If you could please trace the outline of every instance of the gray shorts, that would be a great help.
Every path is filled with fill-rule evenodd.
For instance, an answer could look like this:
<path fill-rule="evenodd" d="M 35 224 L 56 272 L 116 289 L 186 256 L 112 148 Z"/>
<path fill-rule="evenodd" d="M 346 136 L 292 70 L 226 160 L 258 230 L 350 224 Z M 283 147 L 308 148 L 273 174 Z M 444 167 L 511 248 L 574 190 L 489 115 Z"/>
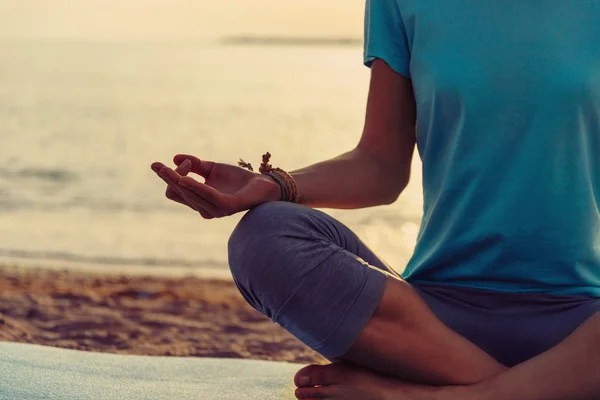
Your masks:
<path fill-rule="evenodd" d="M 335 360 L 345 354 L 359 336 L 381 300 L 388 276 L 400 277 L 395 271 L 369 249 L 349 228 L 323 212 L 292 203 L 270 202 L 254 208 L 244 216 L 232 234 L 228 244 L 229 262 L 234 281 L 248 303 L 328 359 Z M 562 296 L 488 291 L 448 285 L 411 283 L 437 317 L 450 328 L 469 340 L 506 366 L 513 366 L 537 355 L 557 345 L 593 314 L 600 312 L 600 299 L 583 296 Z"/>
<path fill-rule="evenodd" d="M 412 284 L 436 316 L 450 328 L 469 340 L 503 364 L 509 367 L 516 365 L 544 352 L 557 345 L 568 336 L 579 326 L 594 314 L 600 312 L 600 299 L 583 296 L 562 296 L 524 293 L 507 293 L 461 287 L 430 284 Z"/>

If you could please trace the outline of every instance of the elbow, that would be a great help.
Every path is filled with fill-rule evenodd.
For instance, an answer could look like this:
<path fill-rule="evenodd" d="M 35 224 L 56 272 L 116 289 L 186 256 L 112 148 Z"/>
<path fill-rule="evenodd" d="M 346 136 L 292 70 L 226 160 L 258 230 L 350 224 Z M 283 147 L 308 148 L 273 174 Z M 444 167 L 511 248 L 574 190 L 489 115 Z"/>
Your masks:
<path fill-rule="evenodd" d="M 378 205 L 391 205 L 394 203 L 395 203 L 399 196 L 399 194 L 395 196 L 389 196 L 383 199 L 382 198 L 382 202 Z"/>
<path fill-rule="evenodd" d="M 373 200 L 379 205 L 389 205 L 394 203 L 407 186 L 410 180 L 412 155 L 403 157 L 402 154 L 391 156 L 386 156 L 383 153 L 369 150 L 359 146 L 357 149 L 364 158 L 360 159 L 370 168 L 367 168 L 369 178 L 373 179 Z"/>
<path fill-rule="evenodd" d="M 395 185 L 390 185 L 389 189 L 386 194 L 382 196 L 382 200 L 381 205 L 390 205 L 396 202 L 400 195 L 404 190 L 407 186 L 409 182 L 408 178 L 401 180 Z"/>

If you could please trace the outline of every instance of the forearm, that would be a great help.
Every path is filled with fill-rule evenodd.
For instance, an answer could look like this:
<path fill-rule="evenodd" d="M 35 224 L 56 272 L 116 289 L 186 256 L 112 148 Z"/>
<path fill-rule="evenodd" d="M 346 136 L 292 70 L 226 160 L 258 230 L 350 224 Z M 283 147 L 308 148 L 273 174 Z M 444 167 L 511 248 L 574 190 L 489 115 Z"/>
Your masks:
<path fill-rule="evenodd" d="M 385 164 L 363 149 L 359 147 L 332 159 L 290 172 L 297 184 L 300 195 L 300 203 L 310 207 L 321 208 L 354 209 L 392 203 L 408 183 L 408 176 L 402 176 L 402 171 Z"/>

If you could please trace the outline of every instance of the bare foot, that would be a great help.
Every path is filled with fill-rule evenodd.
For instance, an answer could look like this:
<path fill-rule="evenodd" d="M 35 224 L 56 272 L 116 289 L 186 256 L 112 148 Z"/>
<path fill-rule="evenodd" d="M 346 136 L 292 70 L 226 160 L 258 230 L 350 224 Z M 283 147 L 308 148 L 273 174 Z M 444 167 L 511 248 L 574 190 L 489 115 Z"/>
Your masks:
<path fill-rule="evenodd" d="M 310 365 L 301 369 L 296 375 L 294 379 L 297 388 L 295 394 L 298 399 L 358 400 L 440 400 L 443 388 L 421 385 L 410 383 L 369 370 L 357 367 L 344 363 L 334 363 L 325 366 L 315 365 Z M 309 376 L 308 380 L 301 380 L 304 376 Z M 444 396 L 443 399 L 455 398 Z"/>

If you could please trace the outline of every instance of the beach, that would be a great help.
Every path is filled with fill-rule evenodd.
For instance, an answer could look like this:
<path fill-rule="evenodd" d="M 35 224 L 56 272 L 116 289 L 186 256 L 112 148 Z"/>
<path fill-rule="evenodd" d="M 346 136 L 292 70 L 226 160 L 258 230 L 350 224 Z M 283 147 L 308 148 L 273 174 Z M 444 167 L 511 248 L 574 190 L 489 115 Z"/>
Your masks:
<path fill-rule="evenodd" d="M 312 1 L 291 4 L 273 1 L 222 3 L 218 1 L 167 3 L 120 3 L 59 1 L 48 6 L 13 0 L 0 3 L 0 133 L 3 137 L 0 168 L 0 340 L 110 353 L 204 357 L 232 357 L 307 363 L 327 361 L 249 306 L 230 279 L 227 251 L 227 240 L 243 213 L 206 222 L 195 212 L 165 198 L 165 185 L 149 168 L 155 160 L 169 164 L 176 153 L 192 154 L 203 159 L 235 165 L 240 157 L 257 166 L 266 150 L 273 154 L 272 165 L 291 171 L 337 156 L 355 147 L 362 135 L 370 72 L 362 63 L 363 4 L 335 1 L 328 4 Z M 354 210 L 324 210 L 354 231 L 374 252 L 400 273 L 414 251 L 423 209 L 420 159 L 415 156 L 409 185 L 395 204 Z"/>
<path fill-rule="evenodd" d="M 232 281 L 192 277 L 174 278 L 91 273 L 24 268 L 0 265 L 0 341 L 29 343 L 80 350 L 125 354 L 258 359 L 307 364 L 311 363 L 324 364 L 329 362 L 247 304 Z"/>
<path fill-rule="evenodd" d="M 226 218 L 207 221 L 188 208 L 164 198 L 165 183 L 149 167 L 155 160 L 173 166 L 172 157 L 179 153 L 192 154 L 203 159 L 235 165 L 240 157 L 257 166 L 266 150 L 272 154 L 272 164 L 289 171 L 338 156 L 358 144 L 362 130 L 370 70 L 363 66 L 360 45 L 291 45 L 225 44 L 207 39 L 196 41 L 72 41 L 0 40 L 0 130 L 3 137 L 0 164 L 0 265 L 4 259 L 17 259 L 19 264 L 78 264 L 81 271 L 96 266 L 128 275 L 131 268 L 141 268 L 169 276 L 175 268 L 192 275 L 210 268 L 228 273 L 227 240 L 243 213 Z M 351 210 L 326 210 L 330 214 L 351 228 L 381 257 L 400 273 L 413 253 L 422 214 L 421 164 L 415 155 L 410 184 L 394 205 Z"/>

